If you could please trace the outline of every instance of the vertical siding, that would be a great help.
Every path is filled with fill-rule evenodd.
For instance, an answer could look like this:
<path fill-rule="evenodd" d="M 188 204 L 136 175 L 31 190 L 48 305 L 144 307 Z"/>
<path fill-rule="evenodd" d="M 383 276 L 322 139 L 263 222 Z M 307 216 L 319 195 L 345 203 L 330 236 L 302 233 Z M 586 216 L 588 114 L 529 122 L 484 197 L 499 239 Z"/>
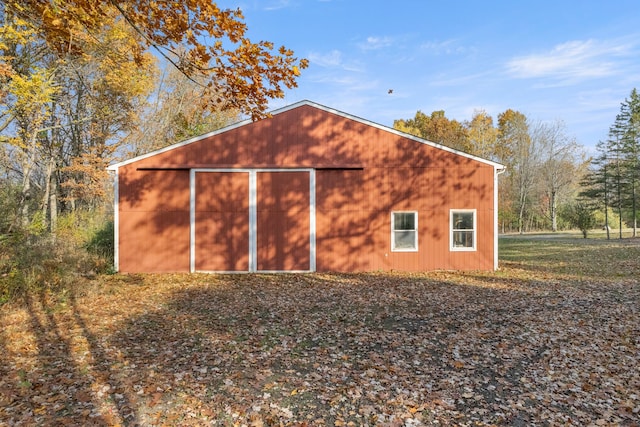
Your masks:
<path fill-rule="evenodd" d="M 258 172 L 257 177 L 257 270 L 262 271 L 282 271 L 299 270 L 306 271 L 310 269 L 310 191 L 309 172 L 289 171 L 280 171 L 276 172 Z"/>
<path fill-rule="evenodd" d="M 364 248 L 374 248 L 373 233 L 371 228 L 376 212 L 368 202 L 368 194 L 365 187 L 365 174 L 363 170 L 321 170 L 316 172 L 316 219 L 317 271 L 366 271 L 374 269 L 376 264 L 371 257 L 372 252 Z"/>
<path fill-rule="evenodd" d="M 316 173 L 316 262 L 318 271 L 418 270 L 449 269 L 473 270 L 493 268 L 494 241 L 493 166 L 418 142 L 394 133 L 309 106 L 304 105 L 263 120 L 242 126 L 142 160 L 123 169 L 139 167 L 278 168 L 319 168 Z M 141 178 L 139 183 L 121 186 L 124 198 L 140 198 L 137 208 L 126 211 L 121 208 L 121 268 L 188 270 L 188 173 L 180 171 L 158 171 L 156 178 Z M 309 269 L 308 225 L 308 172 L 259 172 L 258 177 L 258 206 L 257 261 L 259 270 Z M 229 218 L 243 218 L 245 206 L 233 207 L 239 211 L 222 213 L 208 206 L 198 205 L 196 238 L 231 227 L 226 244 L 224 238 L 198 243 L 196 253 L 209 253 L 206 257 L 195 257 L 199 268 L 245 269 L 246 261 L 240 254 L 247 243 L 242 237 L 245 225 Z M 419 225 L 419 252 L 390 252 L 390 213 L 396 210 L 417 210 Z M 449 209 L 477 209 L 477 250 L 472 252 L 451 252 L 449 246 Z M 234 195 L 246 191 L 234 179 L 198 174 L 197 193 L 209 194 L 209 203 L 234 204 Z M 143 261 L 139 255 L 145 241 L 154 241 Z M 168 235 L 173 241 L 169 245 L 164 242 Z"/>
<path fill-rule="evenodd" d="M 119 269 L 123 272 L 162 272 L 189 271 L 189 171 L 137 171 L 134 166 L 126 166 L 119 171 L 119 198 L 118 202 L 119 214 Z"/>
<path fill-rule="evenodd" d="M 195 174 L 196 183 L 195 190 L 195 269 L 201 271 L 249 271 L 249 174 L 245 172 L 199 172 Z"/>

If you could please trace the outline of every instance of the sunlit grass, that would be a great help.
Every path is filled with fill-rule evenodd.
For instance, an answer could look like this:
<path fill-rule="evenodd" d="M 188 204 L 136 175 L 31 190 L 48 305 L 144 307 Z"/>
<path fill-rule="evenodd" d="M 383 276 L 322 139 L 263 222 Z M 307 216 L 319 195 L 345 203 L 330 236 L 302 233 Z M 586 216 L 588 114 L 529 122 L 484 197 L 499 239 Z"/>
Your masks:
<path fill-rule="evenodd" d="M 640 277 L 640 239 L 627 238 L 606 240 L 600 236 L 592 239 L 585 239 L 562 235 L 550 238 L 532 235 L 502 237 L 499 242 L 499 252 L 500 266 L 509 269 L 523 269 L 531 272 L 556 274 L 581 278 L 606 279 L 610 280 L 625 279 L 634 279 Z"/>

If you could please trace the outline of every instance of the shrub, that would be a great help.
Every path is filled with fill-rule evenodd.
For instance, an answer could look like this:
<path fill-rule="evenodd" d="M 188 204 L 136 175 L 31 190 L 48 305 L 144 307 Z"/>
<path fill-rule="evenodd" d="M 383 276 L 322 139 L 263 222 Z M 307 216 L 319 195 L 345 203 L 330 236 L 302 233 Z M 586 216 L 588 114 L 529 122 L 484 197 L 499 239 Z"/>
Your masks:
<path fill-rule="evenodd" d="M 61 216 L 54 234 L 46 232 L 37 226 L 0 235 L 0 304 L 20 298 L 30 293 L 51 292 L 57 294 L 83 282 L 81 278 L 94 276 L 99 273 L 112 271 L 113 261 L 113 223 L 104 220 L 104 216 L 89 212 L 78 212 Z"/>
<path fill-rule="evenodd" d="M 586 239 L 588 235 L 588 231 L 592 229 L 596 226 L 596 218 L 593 209 L 585 203 L 577 202 L 571 205 L 567 205 L 563 211 L 564 218 L 568 220 L 571 225 L 579 229 L 582 233 L 584 238 Z"/>
<path fill-rule="evenodd" d="M 111 265 L 113 265 L 114 257 L 114 225 L 113 221 L 108 221 L 103 224 L 103 226 L 95 230 L 86 247 L 89 252 L 103 258 Z"/>

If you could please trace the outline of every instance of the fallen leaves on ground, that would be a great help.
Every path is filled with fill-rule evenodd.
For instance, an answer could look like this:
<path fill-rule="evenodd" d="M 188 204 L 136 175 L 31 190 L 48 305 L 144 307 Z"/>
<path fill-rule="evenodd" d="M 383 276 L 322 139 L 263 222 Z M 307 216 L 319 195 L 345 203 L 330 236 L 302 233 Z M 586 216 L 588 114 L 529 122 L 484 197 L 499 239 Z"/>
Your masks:
<path fill-rule="evenodd" d="M 0 425 L 168 425 L 308 426 L 533 425 L 639 425 L 640 402 L 640 284 L 634 276 L 589 279 L 581 275 L 551 273 L 512 266 L 495 273 L 215 275 L 112 275 L 55 299 L 33 297 L 25 304 L 2 307 L 0 343 Z"/>

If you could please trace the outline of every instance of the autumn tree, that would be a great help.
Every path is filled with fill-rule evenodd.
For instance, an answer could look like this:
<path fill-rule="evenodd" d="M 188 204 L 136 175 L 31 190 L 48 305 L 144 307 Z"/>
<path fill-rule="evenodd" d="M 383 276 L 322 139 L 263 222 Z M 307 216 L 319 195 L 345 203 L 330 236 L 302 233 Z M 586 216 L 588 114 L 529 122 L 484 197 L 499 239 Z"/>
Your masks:
<path fill-rule="evenodd" d="M 470 153 L 485 159 L 495 159 L 496 155 L 495 145 L 497 140 L 498 130 L 493 123 L 493 118 L 483 110 L 477 110 L 470 121 L 464 123 L 468 140 L 468 144 L 470 148 Z"/>
<path fill-rule="evenodd" d="M 146 106 L 146 101 L 153 88 L 153 78 L 156 73 L 156 62 L 153 56 L 146 54 L 135 64 L 130 53 L 136 42 L 136 36 L 126 24 L 114 18 L 112 24 L 101 29 L 93 40 L 82 45 L 85 54 L 79 57 L 67 57 L 60 67 L 62 93 L 58 98 L 56 116 L 59 121 L 59 130 L 50 136 L 54 146 L 61 148 L 57 161 L 60 168 L 61 189 L 66 203 L 73 209 L 79 203 L 92 207 L 99 205 L 105 196 L 106 167 L 113 159 L 122 142 L 122 137 L 131 130 L 141 118 L 140 114 Z"/>
<path fill-rule="evenodd" d="M 10 17 L 4 15 L 5 23 L 0 29 L 0 58 L 2 62 L 2 91 L 0 111 L 4 120 L 1 138 L 6 154 L 11 157 L 16 169 L 20 171 L 20 195 L 17 205 L 19 222 L 22 226 L 27 227 L 33 199 L 32 179 L 36 170 L 41 142 L 41 134 L 45 129 L 47 120 L 51 115 L 51 103 L 57 91 L 54 81 L 53 73 L 43 61 L 35 31 L 23 20 L 10 21 Z"/>
<path fill-rule="evenodd" d="M 506 165 L 507 169 L 504 175 L 503 197 L 507 196 L 511 201 L 507 204 L 512 207 L 517 223 L 517 228 L 520 233 L 524 232 L 525 225 L 524 221 L 526 212 L 531 202 L 531 193 L 533 189 L 538 167 L 538 159 L 539 153 L 536 146 L 536 139 L 532 139 L 530 133 L 530 125 L 525 115 L 509 108 L 498 116 L 498 135 L 496 143 L 496 157 L 499 162 Z"/>
<path fill-rule="evenodd" d="M 300 69 L 308 67 L 308 60 L 295 58 L 293 51 L 283 46 L 276 49 L 274 43 L 267 41 L 252 42 L 246 35 L 247 29 L 241 10 L 223 10 L 215 3 L 205 0 L 141 2 L 128 0 L 64 0 L 52 2 L 37 0 L 4 0 L 3 6 L 16 16 L 29 22 L 38 30 L 49 47 L 61 56 L 84 53 L 84 46 L 78 41 L 77 34 L 95 34 L 114 16 L 131 27 L 139 36 L 135 45 L 130 47 L 135 63 L 141 63 L 147 50 L 152 49 L 193 81 L 202 84 L 207 105 L 214 110 L 237 110 L 256 119 L 265 117 L 269 99 L 284 97 L 284 88 L 296 88 Z"/>
<path fill-rule="evenodd" d="M 142 99 L 146 99 L 154 60 L 148 53 L 133 61 L 132 46 L 137 45 L 135 33 L 124 23 L 115 18 L 90 37 L 80 33 L 75 36 L 75 45 L 82 47 L 83 55 L 70 54 L 66 55 L 52 53 L 31 23 L 12 14 L 5 14 L 0 36 L 0 49 L 6 72 L 4 76 L 7 93 L 0 108 L 8 123 L 2 131 L 2 137 L 21 184 L 21 196 L 18 204 L 22 227 L 28 226 L 30 213 L 41 212 L 40 221 L 45 221 L 48 215 L 50 228 L 54 230 L 60 201 L 66 202 L 74 210 L 77 200 L 100 200 L 104 195 L 105 168 L 113 159 L 113 153 L 117 146 L 117 136 L 133 123 Z M 38 188 L 38 202 L 33 189 Z"/>
<path fill-rule="evenodd" d="M 466 129 L 462 124 L 454 119 L 448 119 L 443 110 L 433 111 L 429 117 L 419 110 L 413 119 L 403 119 L 395 120 L 393 126 L 395 129 L 462 151 L 468 152 L 470 147 Z"/>
<path fill-rule="evenodd" d="M 140 112 L 149 120 L 155 112 L 153 106 L 163 105 L 156 113 L 169 115 L 171 128 L 159 142 L 164 144 L 210 130 L 244 114 L 256 119 L 266 117 L 267 100 L 284 96 L 284 88 L 295 87 L 300 70 L 307 66 L 307 60 L 295 58 L 291 50 L 263 41 L 254 43 L 245 36 L 247 28 L 240 10 L 222 10 L 215 4 L 197 0 L 179 3 L 151 2 L 67 0 L 52 2 L 33 0 L 8 0 L 0 2 L 3 25 L 0 35 L 0 126 L 3 164 L 7 165 L 6 179 L 20 179 L 21 185 L 20 209 L 23 226 L 27 223 L 30 214 L 39 210 L 54 227 L 58 210 L 72 210 L 79 206 L 96 207 L 105 195 L 105 165 L 114 159 L 120 145 L 137 130 L 148 136 L 168 129 L 151 129 L 153 120 L 143 129 Z M 155 94 L 165 93 L 162 103 L 144 105 L 154 82 L 156 64 L 150 52 L 154 53 L 173 68 L 163 87 L 169 88 L 182 104 L 180 108 L 169 108 L 166 102 L 171 96 L 160 88 Z"/>

